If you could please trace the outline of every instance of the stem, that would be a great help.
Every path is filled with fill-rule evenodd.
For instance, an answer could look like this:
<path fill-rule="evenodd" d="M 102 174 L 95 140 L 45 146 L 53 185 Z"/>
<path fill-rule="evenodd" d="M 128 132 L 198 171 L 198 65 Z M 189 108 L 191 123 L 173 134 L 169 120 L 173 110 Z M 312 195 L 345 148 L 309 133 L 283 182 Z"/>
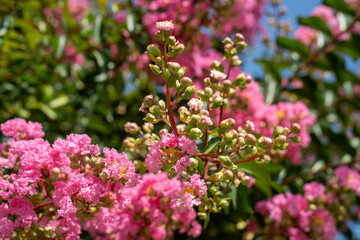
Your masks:
<path fill-rule="evenodd" d="M 219 123 L 219 128 L 220 126 L 220 124 L 223 118 L 223 111 L 224 103 L 222 103 L 220 107 Z M 229 65 L 226 77 L 229 78 L 230 73 L 232 68 L 232 64 L 230 60 L 229 62 Z M 222 93 L 222 97 L 224 98 L 225 92 L 224 94 L 224 90 Z"/>
<path fill-rule="evenodd" d="M 172 131 L 173 131 L 176 136 L 179 136 L 177 129 L 177 127 L 174 118 L 172 107 L 171 101 L 170 88 L 168 85 L 168 83 L 166 83 L 166 97 L 168 112 L 170 122 Z"/>
<path fill-rule="evenodd" d="M 34 210 L 40 209 L 40 208 L 52 205 L 53 203 L 53 201 L 48 201 L 50 202 L 46 202 L 39 205 L 34 208 Z"/>
<path fill-rule="evenodd" d="M 204 179 L 206 180 L 208 177 L 209 163 L 209 162 L 210 161 L 206 160 L 204 171 Z"/>

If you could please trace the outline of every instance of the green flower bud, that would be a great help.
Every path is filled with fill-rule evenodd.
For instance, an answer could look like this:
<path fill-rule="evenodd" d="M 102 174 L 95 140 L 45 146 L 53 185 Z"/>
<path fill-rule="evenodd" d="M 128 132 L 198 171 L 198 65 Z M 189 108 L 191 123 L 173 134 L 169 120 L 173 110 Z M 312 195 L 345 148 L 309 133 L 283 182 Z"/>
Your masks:
<path fill-rule="evenodd" d="M 187 87 L 181 97 L 181 99 L 188 99 L 192 97 L 195 92 L 195 85 L 194 85 Z"/>
<path fill-rule="evenodd" d="M 166 108 L 166 103 L 162 100 L 161 99 L 158 103 L 158 105 L 162 111 L 163 110 Z"/>
<path fill-rule="evenodd" d="M 197 91 L 197 94 L 200 100 L 201 99 L 203 101 L 207 101 L 207 98 L 206 98 L 204 90 L 201 89 Z"/>
<path fill-rule="evenodd" d="M 152 44 L 147 47 L 147 52 L 151 54 L 156 57 L 161 56 L 161 54 L 162 54 L 160 50 L 156 45 Z"/>
<path fill-rule="evenodd" d="M 229 128 L 234 128 L 236 124 L 236 122 L 233 118 L 229 118 L 220 122 L 220 128 L 228 129 Z"/>
<path fill-rule="evenodd" d="M 229 80 L 224 80 L 223 82 L 223 86 L 225 89 L 229 89 L 232 85 L 232 82 Z"/>
<path fill-rule="evenodd" d="M 230 154 L 230 160 L 234 163 L 239 161 L 240 160 L 240 156 L 235 152 L 234 152 Z"/>
<path fill-rule="evenodd" d="M 174 53 L 178 55 L 183 53 L 185 48 L 186 47 L 182 44 L 177 44 L 173 49 Z"/>
<path fill-rule="evenodd" d="M 180 79 L 184 76 L 186 69 L 185 67 L 181 67 L 176 75 L 176 79 Z"/>
<path fill-rule="evenodd" d="M 228 200 L 222 199 L 219 204 L 219 207 L 223 208 L 227 208 L 225 207 L 229 206 L 229 202 L 227 201 Z"/>
<path fill-rule="evenodd" d="M 284 135 L 281 135 L 276 138 L 275 139 L 276 144 L 278 145 L 282 145 L 286 143 L 287 139 L 288 138 Z"/>
<path fill-rule="evenodd" d="M 188 122 L 188 118 L 190 114 L 189 110 L 185 107 L 183 106 L 179 108 L 178 111 L 180 116 L 180 120 L 186 123 Z"/>
<path fill-rule="evenodd" d="M 193 114 L 190 118 L 190 124 L 195 125 L 193 126 L 197 125 L 198 122 L 201 118 L 201 116 L 197 114 Z"/>
<path fill-rule="evenodd" d="M 175 37 L 173 36 L 169 36 L 171 37 L 166 38 L 166 44 L 167 42 L 170 46 L 174 46 L 175 45 L 177 41 Z"/>
<path fill-rule="evenodd" d="M 233 129 L 229 131 L 225 133 L 225 134 L 224 138 L 225 142 L 229 142 L 234 138 L 237 136 L 237 132 Z"/>
<path fill-rule="evenodd" d="M 107 174 L 105 172 L 101 172 L 99 175 L 99 178 L 104 181 L 105 180 L 108 178 Z"/>
<path fill-rule="evenodd" d="M 224 173 L 224 180 L 229 180 L 233 178 L 234 176 L 232 171 L 230 170 L 225 170 Z"/>
<path fill-rule="evenodd" d="M 236 33 L 235 36 L 234 41 L 235 39 L 235 44 L 239 44 L 237 43 L 242 42 L 245 40 L 244 36 L 240 33 Z"/>
<path fill-rule="evenodd" d="M 232 65 L 236 66 L 240 66 L 242 63 L 242 62 L 238 56 L 233 56 L 231 60 L 232 61 Z"/>
<path fill-rule="evenodd" d="M 175 62 L 169 62 L 168 65 L 169 70 L 171 73 L 176 75 L 180 68 L 181 67 L 179 63 Z"/>
<path fill-rule="evenodd" d="M 222 68 L 223 68 L 223 67 L 220 61 L 214 60 L 211 64 L 211 68 L 214 69 L 218 69 L 218 70 Z"/>
<path fill-rule="evenodd" d="M 161 74 L 162 78 L 166 81 L 168 81 L 171 76 L 171 73 L 169 69 L 165 68 L 164 68 Z"/>
<path fill-rule="evenodd" d="M 209 79 L 208 77 L 204 79 L 204 84 L 208 86 L 210 86 L 211 83 L 210 78 Z"/>
<path fill-rule="evenodd" d="M 291 126 L 291 133 L 297 134 L 298 133 L 301 131 L 301 127 L 300 124 L 297 123 L 293 123 Z"/>
<path fill-rule="evenodd" d="M 212 110 L 214 110 L 220 107 L 223 103 L 223 98 L 219 97 L 216 97 L 213 102 L 210 108 Z"/>
<path fill-rule="evenodd" d="M 213 93 L 213 90 L 211 88 L 207 87 L 204 89 L 204 93 L 207 98 L 208 98 L 212 97 Z"/>
<path fill-rule="evenodd" d="M 295 143 L 300 143 L 301 142 L 301 138 L 298 136 L 292 136 L 290 137 L 291 141 L 293 141 Z"/>
<path fill-rule="evenodd" d="M 158 75 L 162 73 L 161 69 L 156 65 L 150 64 L 149 65 L 149 66 L 152 72 L 156 75 Z"/>
<path fill-rule="evenodd" d="M 258 139 L 258 140 L 260 147 L 265 149 L 269 148 L 272 143 L 272 139 L 271 139 L 267 137 L 263 137 L 263 136 Z"/>
<path fill-rule="evenodd" d="M 145 132 L 150 133 L 153 131 L 154 127 L 155 126 L 151 123 L 147 122 L 148 123 L 144 123 L 142 127 Z"/>
<path fill-rule="evenodd" d="M 150 113 L 151 113 L 155 116 L 161 116 L 163 115 L 159 106 L 157 105 L 155 105 L 149 108 Z"/>
<path fill-rule="evenodd" d="M 183 77 L 180 81 L 180 87 L 182 88 L 186 88 L 193 85 L 193 83 L 191 79 L 187 77 Z"/>
<path fill-rule="evenodd" d="M 228 44 L 232 45 L 235 43 L 228 37 L 226 37 L 223 41 L 222 43 L 225 45 Z"/>
<path fill-rule="evenodd" d="M 219 161 L 225 166 L 232 170 L 236 170 L 237 168 L 237 166 L 233 164 L 233 162 L 231 161 L 229 156 L 219 156 Z"/>
<path fill-rule="evenodd" d="M 153 114 L 149 113 L 148 113 L 144 119 L 143 117 L 143 120 L 151 123 L 156 123 L 160 121 L 160 120 L 156 118 Z"/>
<path fill-rule="evenodd" d="M 194 158 L 191 158 L 189 159 L 191 163 L 190 168 L 194 168 L 198 166 L 198 159 Z"/>
<path fill-rule="evenodd" d="M 188 136 L 189 139 L 194 140 L 201 138 L 203 134 L 202 135 L 202 131 L 198 128 L 192 128 L 189 133 Z"/>

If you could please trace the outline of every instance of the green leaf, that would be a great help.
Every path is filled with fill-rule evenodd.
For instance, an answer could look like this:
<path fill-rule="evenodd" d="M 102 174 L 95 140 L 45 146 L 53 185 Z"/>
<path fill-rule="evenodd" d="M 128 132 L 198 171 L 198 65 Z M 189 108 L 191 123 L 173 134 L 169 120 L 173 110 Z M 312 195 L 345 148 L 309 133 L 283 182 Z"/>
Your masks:
<path fill-rule="evenodd" d="M 217 128 L 213 130 L 210 134 L 210 135 L 215 136 L 219 136 L 219 128 Z"/>
<path fill-rule="evenodd" d="M 231 197 L 232 204 L 235 211 L 237 208 L 237 203 L 238 199 L 237 197 L 238 193 L 237 195 L 238 190 L 236 186 L 232 185 L 231 187 L 231 191 L 229 195 L 229 197 Z"/>
<path fill-rule="evenodd" d="M 255 162 L 249 162 L 247 163 L 242 163 L 237 165 L 238 167 L 242 169 L 249 174 L 255 177 L 256 181 L 254 185 L 262 191 L 269 197 L 272 195 L 271 187 L 270 186 L 271 178 L 270 173 L 266 167 L 266 166 L 262 164 L 258 164 Z"/>
<path fill-rule="evenodd" d="M 204 165 L 201 159 L 197 157 L 195 157 L 198 161 L 198 168 L 200 175 L 202 175 L 204 171 Z"/>
<path fill-rule="evenodd" d="M 307 26 L 316 30 L 318 30 L 324 33 L 329 36 L 333 35 L 329 27 L 328 26 L 321 18 L 317 17 L 299 17 L 298 20 L 300 24 Z"/>
<path fill-rule="evenodd" d="M 355 15 L 354 11 L 351 8 L 344 0 L 324 0 L 323 3 L 323 4 L 328 6 L 336 10 L 337 11 L 343 12 L 351 15 Z"/>
<path fill-rule="evenodd" d="M 249 203 L 248 195 L 247 191 L 248 191 L 247 187 L 243 185 L 239 185 L 237 194 L 238 200 L 238 206 L 242 208 L 243 209 L 245 213 L 253 214 L 254 211 Z"/>
<path fill-rule="evenodd" d="M 61 35 L 58 40 L 58 44 L 56 50 L 55 56 L 58 58 L 62 56 L 63 54 L 66 43 L 66 37 L 65 35 Z"/>
<path fill-rule="evenodd" d="M 204 148 L 204 153 L 209 153 L 215 148 L 219 145 L 222 139 L 221 137 L 215 137 L 211 139 L 208 143 L 205 149 Z"/>
<path fill-rule="evenodd" d="M 131 13 L 127 13 L 126 20 L 127 28 L 129 32 L 133 32 L 135 29 L 135 19 L 134 14 Z"/>
<path fill-rule="evenodd" d="M 277 44 L 282 47 L 284 48 L 298 53 L 301 57 L 306 58 L 309 56 L 309 48 L 299 41 L 294 39 L 290 39 L 282 37 L 278 37 L 277 40 Z"/>
<path fill-rule="evenodd" d="M 190 124 L 186 126 L 184 130 L 184 132 L 187 132 L 191 130 L 194 126 Z"/>
<path fill-rule="evenodd" d="M 102 22 L 103 20 L 102 15 L 98 14 L 95 18 L 94 27 L 94 37 L 95 43 L 99 44 L 101 43 L 102 29 Z"/>
<path fill-rule="evenodd" d="M 278 68 L 273 62 L 261 59 L 255 61 L 259 63 L 263 66 L 263 67 L 265 71 L 269 73 L 279 82 L 281 82 L 281 75 Z"/>

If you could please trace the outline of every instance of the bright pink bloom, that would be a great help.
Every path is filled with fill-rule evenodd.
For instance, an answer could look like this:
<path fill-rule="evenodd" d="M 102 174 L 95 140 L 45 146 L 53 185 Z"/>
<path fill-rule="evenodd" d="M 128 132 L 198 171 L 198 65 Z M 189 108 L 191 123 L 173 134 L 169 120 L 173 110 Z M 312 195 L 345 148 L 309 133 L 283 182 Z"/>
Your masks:
<path fill-rule="evenodd" d="M 26 122 L 24 119 L 16 118 L 15 119 L 9 120 L 4 123 L 0 125 L 1 130 L 4 136 L 12 137 L 17 139 L 22 138 L 22 139 L 27 138 L 29 139 L 34 138 L 41 138 L 44 136 L 44 132 L 42 130 L 42 126 L 40 123 L 36 122 L 30 122 L 32 121 Z"/>

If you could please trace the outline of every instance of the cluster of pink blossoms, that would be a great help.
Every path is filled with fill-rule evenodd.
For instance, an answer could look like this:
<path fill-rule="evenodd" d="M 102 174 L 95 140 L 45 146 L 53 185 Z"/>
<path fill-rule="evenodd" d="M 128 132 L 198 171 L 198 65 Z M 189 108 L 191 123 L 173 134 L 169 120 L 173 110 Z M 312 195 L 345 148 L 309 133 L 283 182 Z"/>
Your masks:
<path fill-rule="evenodd" d="M 301 240 L 320 239 L 329 240 L 334 238 L 336 233 L 336 222 L 334 218 L 326 208 L 320 206 L 310 207 L 311 203 L 317 200 L 323 201 L 323 200 L 331 202 L 333 198 L 325 193 L 325 187 L 321 184 L 313 182 L 304 185 L 304 195 L 288 193 L 276 195 L 271 199 L 258 202 L 256 206 L 256 211 L 262 215 L 267 216 L 265 222 L 271 226 L 262 230 L 268 237 L 284 236 L 289 238 L 291 240 Z"/>
<path fill-rule="evenodd" d="M 169 163 L 172 168 L 178 173 L 184 170 L 186 171 L 186 167 L 190 166 L 191 164 L 189 157 L 195 155 L 197 146 L 195 141 L 191 140 L 184 136 L 179 137 L 174 134 L 165 134 L 161 136 L 161 141 L 154 143 L 152 147 L 149 148 L 149 153 L 145 160 L 146 165 L 149 172 L 156 173 L 161 169 L 165 169 Z"/>
<path fill-rule="evenodd" d="M 350 189 L 358 196 L 360 196 L 360 176 L 359 172 L 346 166 L 343 166 L 336 169 L 335 170 L 335 175 L 339 181 L 339 183 L 341 187 L 345 187 Z"/>
<path fill-rule="evenodd" d="M 176 229 L 191 236 L 198 236 L 202 230 L 196 219 L 197 214 L 192 207 L 201 203 L 201 197 L 205 195 L 207 190 L 205 183 L 197 173 L 191 176 L 183 175 L 181 179 L 175 178 L 169 179 L 166 173 L 152 174 L 144 174 L 141 178 L 135 171 L 134 163 L 128 160 L 125 153 L 119 153 L 114 149 L 103 148 L 105 157 L 100 157 L 101 152 L 98 146 L 91 144 L 91 140 L 86 134 L 70 134 L 65 139 L 57 139 L 52 146 L 42 138 L 44 134 L 41 124 L 26 121 L 22 119 L 12 119 L 1 125 L 2 134 L 11 138 L 0 149 L 1 158 L 0 199 L 0 238 L 11 238 L 14 232 L 32 231 L 35 236 L 45 235 L 52 238 L 62 236 L 66 239 L 78 239 L 83 227 L 93 234 L 97 239 L 102 239 L 102 234 L 116 235 L 118 239 L 131 239 L 136 236 L 150 236 L 156 239 L 163 239 L 171 236 Z M 184 137 L 176 139 L 169 134 L 162 139 L 161 147 L 167 146 L 181 149 L 189 155 L 195 154 L 196 144 Z M 181 169 L 186 167 L 188 159 L 176 165 Z"/>
<path fill-rule="evenodd" d="M 338 34 L 342 31 L 340 28 L 340 24 L 333 9 L 324 5 L 319 5 L 321 6 L 317 6 L 312 12 L 311 15 L 317 17 L 318 17 L 324 21 L 329 27 L 333 35 L 337 35 Z M 317 35 L 317 31 L 309 27 L 305 26 L 301 26 L 294 32 L 294 37 L 306 45 L 314 47 L 316 46 Z M 340 35 L 338 39 L 342 41 L 348 40 L 349 36 L 348 33 L 345 33 Z M 355 26 L 352 30 L 353 32 L 358 33 L 359 33 L 359 26 Z"/>
<path fill-rule="evenodd" d="M 301 157 L 300 150 L 305 147 L 307 147 L 311 140 L 308 130 L 313 125 L 316 120 L 315 116 L 311 114 L 309 110 L 305 104 L 299 101 L 294 103 L 286 102 L 280 102 L 277 104 L 266 104 L 264 97 L 260 90 L 258 82 L 252 81 L 245 90 L 239 91 L 234 99 L 231 100 L 231 112 L 226 113 L 235 119 L 240 126 L 244 126 L 248 120 L 252 121 L 255 126 L 254 132 L 262 134 L 270 138 L 274 127 L 280 125 L 289 128 L 292 123 L 299 123 L 301 127 L 299 135 L 301 139 L 301 144 L 291 144 L 286 151 L 288 157 L 291 158 L 292 163 L 297 165 L 301 163 Z"/>

